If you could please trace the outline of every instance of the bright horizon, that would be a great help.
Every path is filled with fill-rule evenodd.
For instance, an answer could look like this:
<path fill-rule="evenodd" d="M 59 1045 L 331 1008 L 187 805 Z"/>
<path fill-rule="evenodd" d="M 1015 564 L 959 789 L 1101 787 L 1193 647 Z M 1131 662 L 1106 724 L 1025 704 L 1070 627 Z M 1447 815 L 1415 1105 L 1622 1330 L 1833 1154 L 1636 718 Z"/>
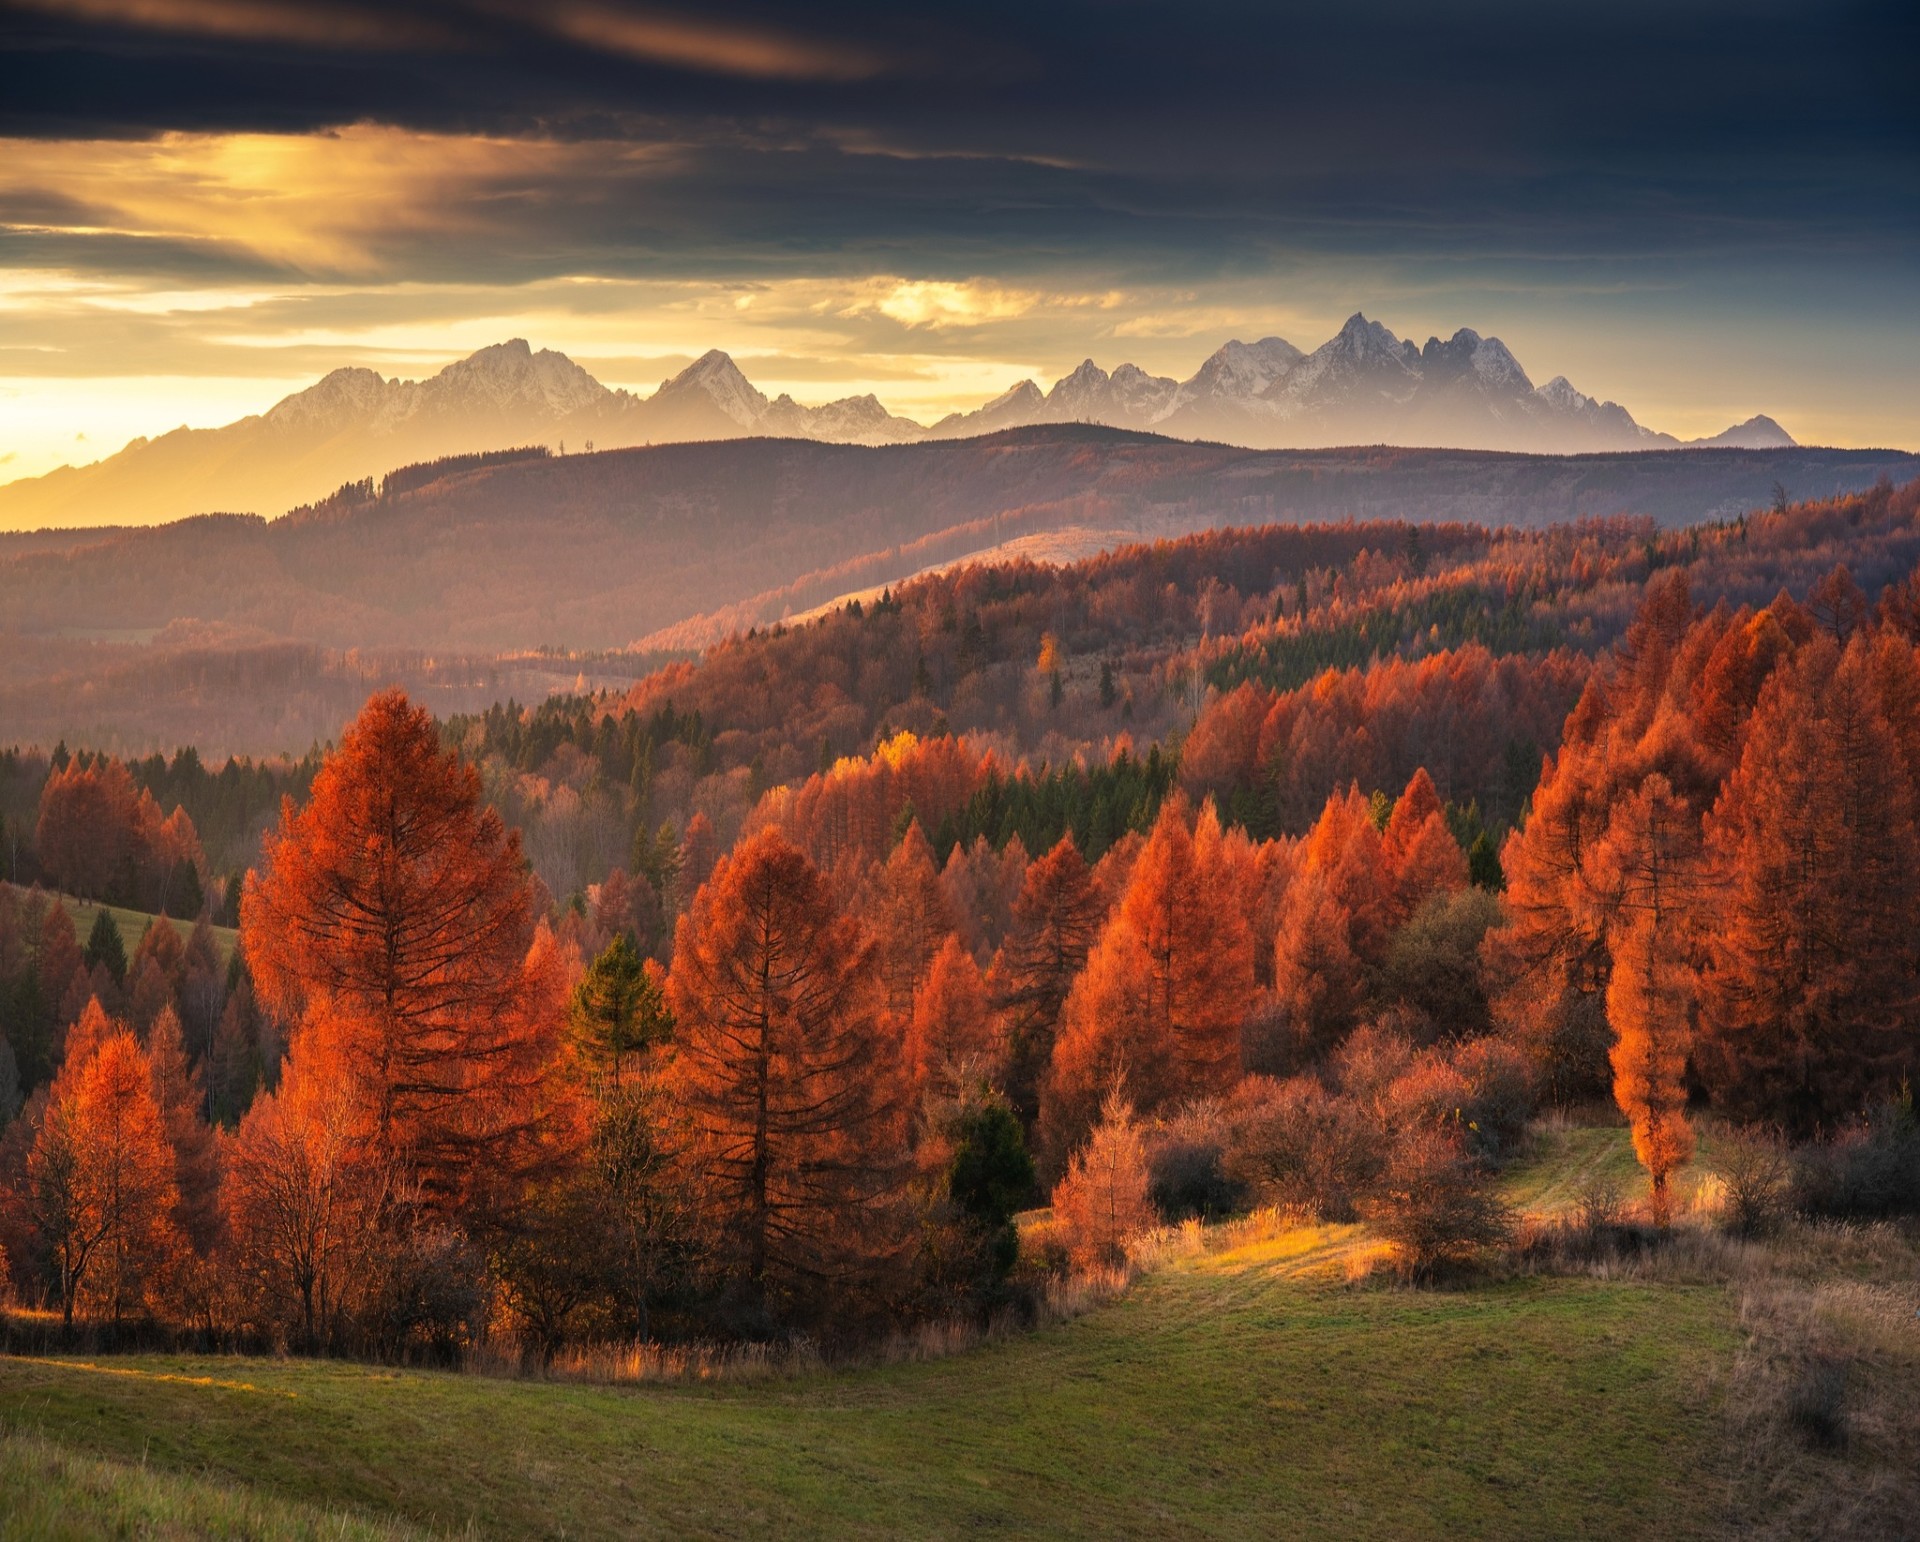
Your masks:
<path fill-rule="evenodd" d="M 6 442 L 0 445 L 0 484 L 106 458 L 137 438 L 154 438 L 178 428 L 213 428 L 259 413 L 339 367 L 369 367 L 390 378 L 423 379 L 477 350 L 516 337 L 566 355 L 606 385 L 644 398 L 712 346 L 731 354 L 750 380 L 771 397 L 787 392 L 806 405 L 872 393 L 894 413 L 929 424 L 950 412 L 969 410 L 1028 377 L 1045 389 L 1089 356 L 1107 371 L 1127 361 L 1160 375 L 1184 378 L 1224 342 L 1279 335 L 1307 352 L 1327 340 L 1356 308 L 1416 344 L 1466 325 L 1507 342 L 1537 386 L 1562 373 L 1595 399 L 1620 401 L 1643 426 L 1686 439 L 1704 437 L 1761 412 L 1774 418 L 1805 445 L 1910 449 L 1920 447 L 1920 420 L 1878 398 L 1843 411 L 1784 368 L 1768 394 L 1750 342 L 1698 363 L 1686 378 L 1615 337 L 1593 336 L 1516 313 L 1516 325 L 1477 324 L 1465 305 L 1402 305 L 1383 313 L 1362 303 L 1320 312 L 1250 312 L 1250 324 L 1234 328 L 1215 306 L 1195 306 L 1196 331 L 1178 332 L 1179 312 L 1129 308 L 1117 323 L 1109 313 L 1076 353 L 1071 324 L 1091 310 L 1047 295 L 998 324 L 976 325 L 957 348 L 937 333 L 917 339 L 924 351 L 834 356 L 811 331 L 817 324 L 786 311 L 763 320 L 738 315 L 758 294 L 722 295 L 698 309 L 712 313 L 714 342 L 669 313 L 587 318 L 544 310 L 515 314 L 491 306 L 434 327 L 383 326 L 362 337 L 321 333 L 247 344 L 259 370 L 250 373 L 0 377 Z M 221 316 L 207 295 L 193 313 Z M 892 292 L 927 288 L 901 279 Z"/>
<path fill-rule="evenodd" d="M 1496 0 L 1469 26 L 1383 0 L 1360 12 L 1248 15 L 1230 4 L 1189 7 L 1174 24 L 1121 25 L 1101 7 L 1066 6 L 1043 18 L 830 4 L 791 20 L 763 7 L 722 6 L 694 20 L 641 7 L 300 7 L 208 0 L 40 0 L 7 13 L 0 50 L 15 63 L 0 120 L 0 481 L 101 458 L 136 437 L 233 421 L 346 364 L 416 379 L 486 344 L 520 335 L 641 396 L 708 348 L 726 349 L 762 389 L 810 403 L 866 392 L 921 422 L 972 407 L 1027 376 L 1047 384 L 1088 357 L 1184 378 L 1222 342 L 1276 334 L 1310 350 L 1358 309 L 1414 342 L 1464 326 L 1504 339 L 1537 384 L 1558 375 L 1677 438 L 1701 437 L 1763 412 L 1805 444 L 1920 448 L 1920 273 L 1912 262 L 1920 188 L 1906 84 L 1869 18 L 1782 5 L 1745 27 L 1724 0 L 1651 7 L 1537 8 Z M 1795 114 L 1754 114 L 1766 93 L 1804 104 Z"/>

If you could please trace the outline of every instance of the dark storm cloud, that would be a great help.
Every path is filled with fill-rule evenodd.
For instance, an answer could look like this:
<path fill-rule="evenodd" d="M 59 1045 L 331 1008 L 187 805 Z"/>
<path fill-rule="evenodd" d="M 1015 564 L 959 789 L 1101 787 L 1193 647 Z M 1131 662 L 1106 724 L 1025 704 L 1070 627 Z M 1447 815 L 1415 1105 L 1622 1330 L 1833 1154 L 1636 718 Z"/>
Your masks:
<path fill-rule="evenodd" d="M 1390 251 L 1404 246 L 1533 252 L 1808 241 L 1880 246 L 1907 240 L 1920 222 L 1920 116 L 1909 81 L 1920 29 L 1911 6 L 1759 3 L 1348 5 L 1132 4 L 751 7 L 721 3 L 675 11 L 609 0 L 550 0 L 544 4 L 279 4 L 272 0 L 34 0 L 5 10 L 0 59 L 0 134 L 33 137 L 141 136 L 167 130 L 292 132 L 367 121 L 441 132 L 685 140 L 693 159 L 644 214 L 610 203 L 584 211 L 571 238 L 589 255 L 712 253 L 743 241 L 766 251 L 859 248 L 866 240 L 934 250 L 1017 244 L 1034 254 L 1120 248 L 1147 259 L 1198 249 L 1228 263 L 1273 242 Z"/>

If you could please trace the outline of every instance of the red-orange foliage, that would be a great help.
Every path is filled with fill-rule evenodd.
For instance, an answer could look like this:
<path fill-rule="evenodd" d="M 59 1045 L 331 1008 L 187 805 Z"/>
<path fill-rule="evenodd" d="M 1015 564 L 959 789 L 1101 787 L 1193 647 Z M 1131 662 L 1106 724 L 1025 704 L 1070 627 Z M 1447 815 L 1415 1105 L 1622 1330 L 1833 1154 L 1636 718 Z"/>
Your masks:
<path fill-rule="evenodd" d="M 1131 1105 L 1118 1093 L 1109 1095 L 1101 1109 L 1101 1119 L 1083 1146 L 1075 1152 L 1065 1175 L 1055 1187 L 1051 1197 L 1055 1219 L 1064 1234 L 1073 1264 L 1082 1269 L 1117 1266 L 1124 1260 L 1127 1238 L 1152 1225 L 1157 1218 L 1150 1199 L 1149 1172 L 1142 1138 Z"/>
<path fill-rule="evenodd" d="M 916 991 L 941 943 L 954 929 L 932 851 L 917 821 L 910 823 L 897 847 L 871 877 L 864 912 L 878 942 L 878 964 L 889 1010 L 902 1025 L 910 1017 Z"/>
<path fill-rule="evenodd" d="M 1682 574 L 1651 585 L 1641 612 L 1610 662 L 1594 675 L 1568 723 L 1563 749 L 1546 762 L 1527 823 L 1503 848 L 1508 924 L 1486 941 L 1491 977 L 1498 982 L 1495 1014 L 1515 1041 L 1527 1047 L 1548 1090 L 1561 1099 L 1599 1091 L 1606 1065 L 1605 993 L 1611 969 L 1608 935 L 1615 911 L 1597 900 L 1608 887 L 1587 869 L 1617 805 L 1650 775 L 1658 774 L 1696 816 L 1713 801 L 1720 772 L 1712 751 L 1701 744 L 1687 714 L 1697 683 L 1727 636 L 1746 622 L 1721 610 L 1694 622 L 1691 598 Z M 1741 731 L 1734 712 L 1720 731 L 1729 738 Z"/>
<path fill-rule="evenodd" d="M 133 904 L 158 911 L 167 903 L 172 875 L 181 861 L 204 867 L 204 858 L 192 822 L 181 808 L 164 817 L 151 794 L 136 787 L 124 764 L 104 757 L 84 766 L 77 760 L 51 775 L 43 788 L 35 840 L 41 863 L 57 886 L 83 898 Z"/>
<path fill-rule="evenodd" d="M 1240 1075 L 1239 1027 L 1252 1001 L 1254 985 L 1249 931 L 1230 874 L 1199 859 L 1205 847 L 1188 831 L 1185 801 L 1175 798 L 1166 803 L 1129 879 L 1125 894 L 1068 997 L 1042 1117 L 1055 1155 L 1066 1153 L 1090 1125 L 1102 1096 L 1121 1079 L 1142 1108 L 1150 1110 L 1183 1095 L 1225 1092 Z"/>
<path fill-rule="evenodd" d="M 950 934 L 935 956 L 915 996 L 906 1045 L 906 1062 L 919 1088 L 952 1097 L 968 1081 L 996 1080 L 999 1045 L 985 984 L 973 956 Z"/>
<path fill-rule="evenodd" d="M 1062 1013 L 1073 982 L 1084 967 L 1106 909 L 1090 872 L 1070 836 L 1063 836 L 1053 849 L 1028 867 L 1006 938 L 992 965 L 993 992 L 1005 1026 L 1008 1061 L 1008 1097 L 1029 1122 L 1037 1116 L 1040 1086 L 1051 1060 Z"/>
<path fill-rule="evenodd" d="M 28 1165 L 33 1218 L 54 1259 L 63 1318 L 70 1325 L 77 1305 L 104 1307 L 117 1323 L 127 1312 L 154 1308 L 182 1242 L 173 1219 L 177 1202 L 173 1157 L 153 1094 L 151 1064 L 126 1028 L 84 1021 L 80 1059 L 71 1061 L 54 1086 Z"/>
<path fill-rule="evenodd" d="M 207 1255 L 217 1239 L 220 1225 L 219 1191 L 220 1175 L 213 1131 L 204 1116 L 206 1098 L 201 1068 L 189 1064 L 177 1014 L 169 1006 L 158 1015 L 149 1033 L 147 1046 L 152 1078 L 152 1091 L 173 1156 L 177 1203 L 173 1217 L 198 1254 Z"/>
<path fill-rule="evenodd" d="M 1349 920 L 1351 943 L 1355 953 L 1366 962 L 1377 963 L 1382 956 L 1396 915 L 1394 894 L 1383 840 L 1372 819 L 1369 801 L 1354 785 L 1343 795 L 1330 796 L 1302 848 L 1303 866 L 1320 874 L 1330 895 L 1339 903 Z"/>
<path fill-rule="evenodd" d="M 1424 900 L 1437 893 L 1459 891 L 1469 882 L 1466 859 L 1445 820 L 1442 803 L 1425 768 L 1418 770 L 1394 805 L 1382 836 L 1382 857 L 1391 882 L 1391 912 L 1394 925 L 1404 924 Z"/>
<path fill-rule="evenodd" d="M 227 1149 L 223 1197 L 236 1268 L 253 1289 L 262 1319 L 294 1328 L 308 1349 L 323 1343 L 352 1291 L 351 1263 L 377 1216 L 387 1177 L 358 1137 L 360 1119 L 347 1086 L 321 1069 L 297 1062 L 288 1066 L 277 1089 L 261 1094 L 248 1109 Z"/>
<path fill-rule="evenodd" d="M 931 829 L 963 807 L 995 763 L 955 738 L 943 735 L 924 740 L 903 730 L 881 746 L 871 758 L 839 760 L 826 774 L 810 777 L 800 787 L 774 789 L 755 810 L 753 823 L 775 823 L 824 872 L 833 874 L 849 863 L 862 875 L 870 862 L 887 858 L 900 814 L 908 807 Z"/>
<path fill-rule="evenodd" d="M 676 1055 L 668 1074 L 670 1090 L 692 1121 L 707 1201 L 703 1217 L 750 1314 L 783 1316 L 819 1303 L 828 1287 L 850 1284 L 893 1258 L 899 1241 L 890 1206 L 902 1176 L 905 1101 L 898 1043 L 886 1030 L 872 943 L 853 920 L 837 912 L 817 869 L 776 830 L 763 828 L 724 858 L 679 924 L 667 993 L 676 1018 Z"/>
<path fill-rule="evenodd" d="M 681 895 L 689 897 L 708 880 L 719 855 L 718 838 L 711 821 L 704 811 L 696 811 L 688 821 L 679 849 L 678 889 Z"/>
<path fill-rule="evenodd" d="M 1320 869 L 1307 866 L 1290 883 L 1280 913 L 1274 948 L 1274 991 L 1276 1004 L 1283 1013 L 1295 1053 L 1306 1060 L 1335 1048 L 1354 1025 L 1366 994 L 1363 968 L 1350 943 L 1351 922 L 1344 904 L 1333 895 Z"/>
<path fill-rule="evenodd" d="M 1710 852 L 1727 883 L 1726 901 L 1710 932 L 1710 964 L 1705 983 L 1707 1029 L 1699 1058 L 1709 1090 L 1729 1111 L 1783 1118 L 1802 1130 L 1846 1117 L 1920 1068 L 1916 1042 L 1920 836 L 1916 836 L 1913 782 L 1875 677 L 1875 655 L 1863 637 L 1842 650 L 1823 636 L 1768 680 L 1740 760 L 1709 820 Z M 1881 667 L 1888 675 L 1911 677 L 1915 667 L 1910 648 L 1903 667 L 1893 658 Z"/>
<path fill-rule="evenodd" d="M 1238 787 L 1251 785 L 1258 776 L 1262 730 L 1273 707 L 1272 695 L 1249 682 L 1209 702 L 1181 747 L 1180 784 L 1194 799 L 1226 798 Z"/>
<path fill-rule="evenodd" d="M 962 941 L 980 962 L 988 960 L 1005 939 L 1012 920 L 1014 907 L 1022 891 L 1030 861 L 1022 839 L 1016 834 L 1009 839 L 1003 850 L 996 852 L 984 836 L 977 836 L 972 846 L 964 850 L 956 842 L 940 875 L 946 908 Z"/>
<path fill-rule="evenodd" d="M 1698 870 L 1699 826 L 1694 812 L 1675 797 L 1664 777 L 1654 774 L 1619 805 L 1592 861 L 1595 880 L 1606 887 L 1605 903 L 1615 918 L 1609 930 L 1611 973 L 1606 996 L 1607 1016 L 1616 1039 L 1610 1053 L 1615 1101 L 1630 1122 L 1636 1154 L 1651 1178 L 1654 1215 L 1663 1220 L 1668 1210 L 1670 1174 L 1692 1156 L 1693 1134 L 1686 1117 L 1686 1068 L 1692 1043 L 1698 986 L 1693 954 L 1693 931 L 1701 895 Z"/>
<path fill-rule="evenodd" d="M 241 914 L 246 955 L 261 996 L 284 1012 L 308 1019 L 292 1050 L 317 1075 L 346 1079 L 374 1150 L 421 1184 L 428 1203 L 452 1210 L 545 1166 L 552 1157 L 553 1071 L 564 1012 L 564 986 L 554 948 L 530 949 L 534 930 L 517 837 L 480 804 L 476 772 L 440 749 L 431 719 L 397 691 L 373 697 L 319 774 L 307 807 L 283 806 L 281 830 L 267 839 L 265 870 L 249 874 Z"/>

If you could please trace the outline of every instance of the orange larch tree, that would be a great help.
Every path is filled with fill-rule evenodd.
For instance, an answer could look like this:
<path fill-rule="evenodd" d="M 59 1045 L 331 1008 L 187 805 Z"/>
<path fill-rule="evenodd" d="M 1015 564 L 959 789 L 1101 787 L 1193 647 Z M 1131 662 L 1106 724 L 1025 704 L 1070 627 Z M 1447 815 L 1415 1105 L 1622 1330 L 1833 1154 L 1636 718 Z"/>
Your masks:
<path fill-rule="evenodd" d="M 1029 1125 L 1037 1117 L 1040 1088 L 1048 1067 L 1068 993 L 1084 966 L 1101 926 L 1105 906 L 1087 866 L 1070 836 L 1063 836 L 1052 850 L 1029 866 L 1015 904 L 1008 933 L 991 967 L 992 994 L 1005 1028 L 1008 1063 L 1006 1091 L 1010 1101 Z"/>
<path fill-rule="evenodd" d="M 1168 799 L 1129 878 L 1125 894 L 1068 997 L 1043 1111 L 1048 1148 L 1059 1161 L 1090 1126 L 1102 1099 L 1120 1079 L 1143 1112 L 1179 1097 L 1227 1092 L 1240 1075 L 1240 1028 L 1255 994 L 1249 930 L 1233 876 L 1198 861 L 1184 798 Z"/>
<path fill-rule="evenodd" d="M 1669 1177 L 1693 1154 L 1693 1133 L 1686 1117 L 1688 1060 L 1693 1040 L 1698 988 L 1693 941 L 1702 897 L 1699 868 L 1700 826 L 1693 810 L 1676 797 L 1665 778 L 1655 773 L 1618 807 L 1589 867 L 1612 919 L 1607 933 L 1612 967 L 1605 1000 L 1614 1039 L 1610 1054 L 1615 1102 L 1630 1122 L 1636 1154 L 1651 1178 L 1653 1215 L 1663 1224 L 1670 1210 Z"/>
<path fill-rule="evenodd" d="M 208 1256 L 218 1238 L 221 1218 L 219 1202 L 220 1177 L 214 1133 L 203 1114 L 207 1104 L 201 1068 L 188 1062 L 178 1016 L 170 1007 L 162 1010 L 149 1032 L 147 1046 L 154 1098 L 161 1114 L 163 1128 L 173 1154 L 177 1202 L 175 1220 L 199 1256 Z"/>
<path fill-rule="evenodd" d="M 183 1243 L 173 1219 L 177 1203 L 173 1157 L 153 1093 L 151 1064 L 130 1032 L 116 1023 L 96 1039 L 90 1026 L 80 1055 L 56 1081 L 28 1165 L 31 1207 L 36 1225 L 53 1255 L 64 1324 L 70 1329 L 77 1304 L 103 1306 L 117 1323 L 129 1309 L 148 1309 L 165 1284 L 167 1271 Z"/>
<path fill-rule="evenodd" d="M 1350 921 L 1344 906 L 1331 892 L 1320 870 L 1308 867 L 1295 876 L 1285 895 L 1275 939 L 1273 972 L 1275 1001 L 1285 1016 L 1293 1051 L 1302 1061 L 1311 1061 L 1334 1049 L 1354 1026 L 1367 995 L 1364 971 L 1350 944 Z"/>
<path fill-rule="evenodd" d="M 889 1009 L 903 1026 L 911 1015 L 914 995 L 943 939 L 954 929 L 934 855 L 917 821 L 911 822 L 884 865 L 875 865 L 865 915 L 878 943 L 877 961 Z"/>
<path fill-rule="evenodd" d="M 1124 1260 L 1126 1239 L 1158 1220 L 1150 1198 L 1149 1174 L 1143 1138 L 1131 1107 L 1120 1093 L 1110 1093 L 1102 1105 L 1101 1118 L 1084 1145 L 1075 1152 L 1067 1172 L 1051 1193 L 1055 1219 L 1064 1231 L 1073 1263 L 1081 1269 L 1116 1266 Z"/>
<path fill-rule="evenodd" d="M 906 1043 L 906 1063 L 918 1088 L 946 1097 L 954 1096 L 965 1082 L 998 1081 L 997 1036 L 984 980 L 972 954 L 951 934 L 936 955 L 915 997 Z"/>
<path fill-rule="evenodd" d="M 678 927 L 667 995 L 676 1023 L 676 1051 L 666 1084 L 695 1127 L 694 1157 L 705 1187 L 704 1219 L 751 1327 L 819 1309 L 831 1291 L 854 1286 L 896 1260 L 903 1238 L 892 1207 L 903 1181 L 905 1100 L 898 1039 L 889 1031 L 872 942 L 853 919 L 838 913 L 816 868 L 772 826 L 747 838 L 720 862 Z"/>
<path fill-rule="evenodd" d="M 242 904 L 243 946 L 260 997 L 289 1017 L 313 1016 L 322 1032 L 301 1031 L 292 1053 L 318 1062 L 312 1072 L 344 1077 L 364 1114 L 367 1141 L 420 1185 L 427 1203 L 444 1210 L 460 1210 L 477 1185 L 497 1190 L 550 1164 L 554 1071 L 564 1015 L 564 981 L 554 950 L 535 950 L 531 898 L 517 839 L 481 801 L 477 772 L 441 748 L 430 716 L 394 690 L 373 697 L 316 778 L 307 806 L 283 805 L 281 829 L 267 838 L 263 871 L 249 874 Z"/>
<path fill-rule="evenodd" d="M 1912 787 L 1876 684 L 1868 640 L 1857 636 L 1843 652 L 1829 636 L 1809 644 L 1792 665 L 1776 671 L 1763 692 L 1740 759 L 1708 821 L 1709 852 L 1726 881 L 1726 903 L 1710 932 L 1701 1070 L 1713 1100 L 1734 1114 L 1778 1118 L 1802 1132 L 1849 1117 L 1920 1069 L 1916 911 L 1920 856 Z"/>
<path fill-rule="evenodd" d="M 1466 858 L 1445 820 L 1443 805 L 1425 768 L 1418 770 L 1394 805 L 1382 836 L 1382 856 L 1392 884 L 1391 914 L 1394 925 L 1403 925 L 1427 898 L 1437 893 L 1455 892 L 1466 887 L 1469 878 Z"/>

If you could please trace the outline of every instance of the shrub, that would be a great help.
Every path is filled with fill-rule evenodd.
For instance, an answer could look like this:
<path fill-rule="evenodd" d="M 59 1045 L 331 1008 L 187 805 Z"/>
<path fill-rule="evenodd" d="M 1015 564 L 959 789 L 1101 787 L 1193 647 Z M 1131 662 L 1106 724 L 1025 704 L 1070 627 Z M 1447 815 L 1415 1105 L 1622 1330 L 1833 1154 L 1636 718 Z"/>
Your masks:
<path fill-rule="evenodd" d="M 988 1259 L 995 1279 L 1003 1279 L 1013 1270 L 1020 1242 L 1012 1218 L 1030 1194 L 1034 1183 L 1034 1169 L 1017 1116 L 1003 1098 L 993 1094 L 962 1111 L 953 1126 L 954 1151 L 948 1170 L 948 1191 L 953 1202 L 985 1239 Z"/>
<path fill-rule="evenodd" d="M 1760 1128 L 1724 1131 L 1714 1142 L 1712 1167 L 1723 1183 L 1726 1197 L 1725 1224 L 1737 1234 L 1748 1237 L 1760 1236 L 1772 1229 L 1786 1205 L 1791 1168 L 1787 1153 L 1777 1136 Z"/>
<path fill-rule="evenodd" d="M 1820 1352 L 1811 1356 L 1801 1370 L 1788 1396 L 1787 1413 L 1789 1421 L 1810 1446 L 1828 1449 L 1842 1449 L 1847 1443 L 1845 1407 L 1851 1368 L 1844 1358 Z"/>
<path fill-rule="evenodd" d="M 1451 1063 L 1470 1089 L 1463 1113 L 1469 1147 L 1480 1159 L 1497 1164 L 1510 1159 L 1519 1151 L 1537 1104 L 1532 1069 L 1524 1053 L 1501 1039 L 1486 1037 L 1464 1042 L 1452 1052 Z"/>
<path fill-rule="evenodd" d="M 485 1306 L 485 1255 L 455 1229 L 431 1224 L 384 1234 L 372 1257 L 371 1287 L 365 1329 L 376 1352 L 405 1360 L 421 1355 L 440 1363 L 452 1362 L 459 1350 L 476 1341 Z"/>
<path fill-rule="evenodd" d="M 1795 1156 L 1791 1183 L 1794 1206 L 1803 1213 L 1820 1216 L 1868 1218 L 1920 1212 L 1920 1130 L 1910 1090 L 1904 1088 L 1901 1097 L 1878 1107 L 1863 1121 L 1832 1141 L 1803 1147 Z"/>
<path fill-rule="evenodd" d="M 1625 1211 L 1625 1201 L 1620 1182 L 1610 1175 L 1600 1173 L 1588 1176 L 1575 1193 L 1572 1210 L 1575 1225 L 1590 1237 L 1596 1237 L 1620 1227 Z"/>
<path fill-rule="evenodd" d="M 1224 1159 L 1225 1174 L 1266 1203 L 1340 1222 L 1354 1219 L 1358 1195 L 1377 1178 L 1381 1168 L 1383 1143 L 1376 1127 L 1351 1100 L 1334 1096 L 1314 1077 L 1298 1077 L 1282 1082 L 1250 1077 L 1236 1093 L 1227 1110 L 1228 1139 Z"/>
<path fill-rule="evenodd" d="M 1391 1026 L 1376 1022 L 1356 1030 L 1333 1056 L 1329 1067 L 1334 1087 L 1385 1123 L 1388 1116 L 1388 1089 L 1412 1067 L 1416 1052 L 1410 1040 Z"/>
<path fill-rule="evenodd" d="M 1383 1238 L 1396 1246 L 1403 1270 L 1409 1277 L 1428 1278 L 1446 1263 L 1462 1261 L 1505 1240 L 1510 1230 L 1509 1214 L 1492 1190 L 1485 1171 L 1455 1135 L 1440 1128 L 1415 1126 L 1396 1141 L 1383 1178 L 1360 1202 L 1360 1213 Z"/>
<path fill-rule="evenodd" d="M 1388 1085 L 1380 1101 L 1387 1130 L 1397 1131 L 1415 1127 L 1443 1128 L 1465 1134 L 1465 1109 L 1472 1092 L 1465 1078 L 1439 1052 L 1427 1051 L 1417 1055 L 1403 1072 Z"/>
<path fill-rule="evenodd" d="M 1031 1281 L 1034 1277 L 1065 1274 L 1071 1265 L 1071 1253 L 1066 1229 L 1056 1215 L 1042 1213 L 1018 1228 L 1018 1258 L 1015 1272 L 1016 1278 Z"/>
<path fill-rule="evenodd" d="M 1390 942 L 1382 974 L 1381 990 L 1385 998 L 1413 1006 L 1448 1037 L 1475 1037 L 1487 1034 L 1492 1026 L 1481 958 L 1484 935 L 1501 920 L 1502 908 L 1498 897 L 1478 887 L 1454 892 L 1434 894 L 1424 901 Z"/>
<path fill-rule="evenodd" d="M 1162 1218 L 1171 1222 L 1190 1218 L 1216 1219 L 1246 1208 L 1249 1186 L 1228 1171 L 1226 1158 L 1228 1140 L 1226 1111 L 1217 1103 L 1205 1102 L 1187 1107 L 1159 1124 L 1146 1136 L 1151 1198 Z"/>

